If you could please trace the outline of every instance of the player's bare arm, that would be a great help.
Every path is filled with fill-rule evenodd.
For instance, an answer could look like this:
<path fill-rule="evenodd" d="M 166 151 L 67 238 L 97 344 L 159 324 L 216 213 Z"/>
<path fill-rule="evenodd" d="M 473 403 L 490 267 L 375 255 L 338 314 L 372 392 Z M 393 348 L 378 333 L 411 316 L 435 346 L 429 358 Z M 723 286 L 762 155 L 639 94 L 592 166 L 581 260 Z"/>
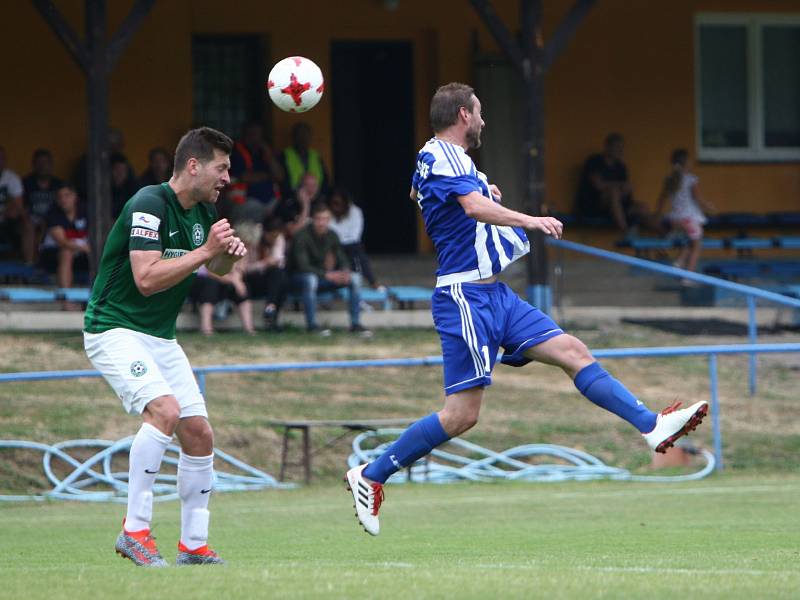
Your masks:
<path fill-rule="evenodd" d="M 557 239 L 561 238 L 564 224 L 552 217 L 536 217 L 506 208 L 475 191 L 463 196 L 458 196 L 458 200 L 467 215 L 483 223 L 493 225 L 522 227 L 529 230 L 538 230 Z"/>
<path fill-rule="evenodd" d="M 235 264 L 240 260 L 247 255 L 247 250 L 245 244 L 240 238 L 233 236 L 230 240 L 227 248 L 224 253 L 216 256 L 206 263 L 208 270 L 217 275 L 223 276 L 231 272 Z"/>
<path fill-rule="evenodd" d="M 134 250 L 130 252 L 130 261 L 135 284 L 142 295 L 149 296 L 167 289 L 179 283 L 189 276 L 201 266 L 207 263 L 217 256 L 227 252 L 233 240 L 233 230 L 226 219 L 222 219 L 210 227 L 207 241 L 200 247 L 182 256 L 167 260 L 162 260 L 160 250 Z"/>

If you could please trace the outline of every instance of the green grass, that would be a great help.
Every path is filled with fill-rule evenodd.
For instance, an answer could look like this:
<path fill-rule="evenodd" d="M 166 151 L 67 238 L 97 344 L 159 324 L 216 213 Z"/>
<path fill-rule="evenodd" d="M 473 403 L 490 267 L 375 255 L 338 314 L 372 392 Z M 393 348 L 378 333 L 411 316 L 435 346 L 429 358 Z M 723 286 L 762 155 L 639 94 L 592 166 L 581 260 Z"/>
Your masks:
<path fill-rule="evenodd" d="M 364 534 L 353 519 L 350 498 L 341 487 L 326 485 L 295 490 L 216 495 L 212 503 L 212 544 L 230 563 L 224 568 L 193 567 L 146 571 L 116 557 L 112 549 L 122 511 L 120 505 L 48 504 L 0 505 L 0 597 L 33 599 L 72 598 L 93 599 L 156 598 L 405 598 L 791 598 L 800 588 L 800 519 L 800 476 L 760 477 L 742 474 L 718 476 L 699 482 L 669 485 L 610 482 L 555 484 L 475 484 L 390 486 L 382 513 L 383 532 L 375 539 Z M 174 561 L 179 518 L 177 503 L 156 505 L 155 531 L 165 558 Z"/>

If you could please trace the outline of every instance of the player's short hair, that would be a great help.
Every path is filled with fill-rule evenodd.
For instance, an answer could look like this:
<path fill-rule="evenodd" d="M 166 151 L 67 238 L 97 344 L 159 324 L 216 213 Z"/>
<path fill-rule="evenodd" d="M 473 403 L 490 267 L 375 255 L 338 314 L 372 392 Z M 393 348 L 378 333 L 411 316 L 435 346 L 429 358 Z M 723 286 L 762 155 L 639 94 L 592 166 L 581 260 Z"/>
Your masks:
<path fill-rule="evenodd" d="M 175 152 L 174 172 L 179 173 L 184 169 L 187 162 L 190 158 L 194 158 L 203 163 L 209 162 L 214 156 L 214 150 L 218 150 L 229 156 L 233 149 L 233 142 L 231 138 L 219 131 L 209 127 L 201 127 L 189 131 L 180 139 Z"/>
<path fill-rule="evenodd" d="M 475 100 L 474 89 L 466 84 L 452 82 L 438 88 L 431 101 L 430 110 L 430 122 L 432 130 L 437 133 L 455 124 L 461 107 L 466 108 L 469 112 L 473 111 Z"/>

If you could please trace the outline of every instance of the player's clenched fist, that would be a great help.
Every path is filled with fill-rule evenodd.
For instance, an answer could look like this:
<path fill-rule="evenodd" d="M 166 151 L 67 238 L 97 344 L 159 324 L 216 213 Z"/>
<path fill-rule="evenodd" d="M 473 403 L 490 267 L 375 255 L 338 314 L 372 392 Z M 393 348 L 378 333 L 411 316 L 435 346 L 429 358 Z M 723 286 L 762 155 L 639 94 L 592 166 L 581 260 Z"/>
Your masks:
<path fill-rule="evenodd" d="M 223 218 L 212 225 L 209 230 L 208 238 L 204 245 L 211 256 L 215 256 L 227 251 L 234 237 L 234 231 L 227 219 Z"/>
<path fill-rule="evenodd" d="M 539 230 L 546 234 L 551 236 L 556 239 L 560 239 L 563 231 L 563 224 L 558 220 L 552 217 L 531 217 L 529 223 L 525 228 L 532 230 Z"/>
<path fill-rule="evenodd" d="M 231 257 L 235 260 L 237 260 L 243 257 L 247 254 L 247 250 L 245 244 L 239 237 L 233 236 L 230 240 L 227 249 L 227 255 Z"/>

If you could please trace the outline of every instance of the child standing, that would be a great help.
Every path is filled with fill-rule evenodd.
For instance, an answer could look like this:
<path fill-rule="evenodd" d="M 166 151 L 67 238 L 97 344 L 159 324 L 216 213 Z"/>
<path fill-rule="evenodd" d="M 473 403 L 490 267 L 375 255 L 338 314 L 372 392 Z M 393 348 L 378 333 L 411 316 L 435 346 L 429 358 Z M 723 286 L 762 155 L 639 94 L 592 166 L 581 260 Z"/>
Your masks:
<path fill-rule="evenodd" d="M 663 190 L 658 200 L 658 213 L 661 215 L 665 201 L 669 199 L 671 203 L 671 209 L 666 216 L 673 227 L 683 231 L 689 239 L 689 243 L 684 247 L 674 265 L 690 271 L 696 270 L 697 262 L 702 248 L 703 226 L 707 221 L 703 210 L 710 212 L 714 210 L 713 206 L 700 197 L 698 189 L 698 177 L 689 171 L 690 163 L 688 150 L 683 149 L 675 149 L 671 155 L 672 172 L 665 179 Z"/>

